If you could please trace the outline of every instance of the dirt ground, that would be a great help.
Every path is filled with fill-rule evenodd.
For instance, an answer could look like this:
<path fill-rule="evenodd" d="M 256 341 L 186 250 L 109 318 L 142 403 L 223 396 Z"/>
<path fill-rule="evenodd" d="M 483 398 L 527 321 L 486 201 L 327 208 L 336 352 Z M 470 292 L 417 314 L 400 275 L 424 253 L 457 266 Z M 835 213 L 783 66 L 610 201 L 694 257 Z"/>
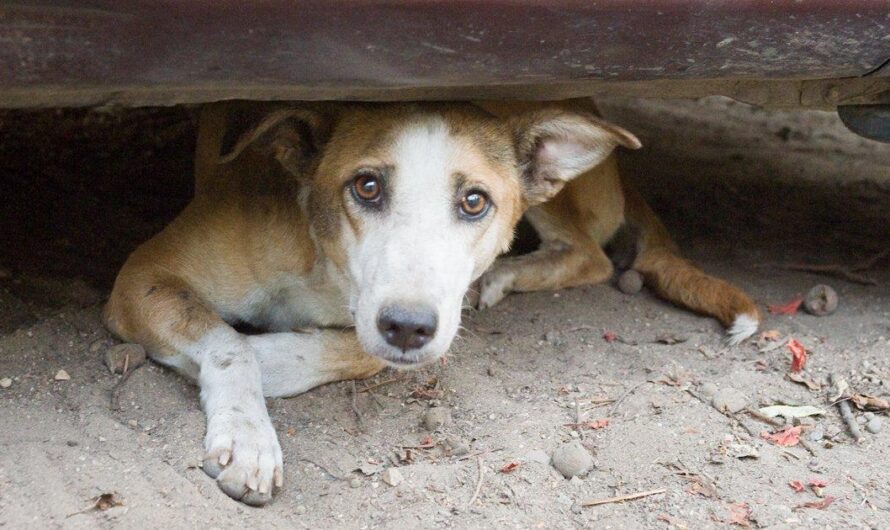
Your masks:
<path fill-rule="evenodd" d="M 890 391 L 890 259 L 864 271 L 877 285 L 787 270 L 778 265 L 793 263 L 855 265 L 886 248 L 890 239 L 890 147 L 855 137 L 830 113 L 770 113 L 718 98 L 695 102 L 609 100 L 603 104 L 605 115 L 639 134 L 646 148 L 622 155 L 623 166 L 662 215 L 686 254 L 708 271 L 741 285 L 762 304 L 782 304 L 824 282 L 839 292 L 840 307 L 833 316 L 767 315 L 763 330 L 778 330 L 780 342 L 750 342 L 724 349 L 719 324 L 659 301 L 648 292 L 626 296 L 611 285 L 511 296 L 495 309 L 465 316 L 466 329 L 444 364 L 414 372 L 385 372 L 367 381 L 327 385 L 295 398 L 267 402 L 284 450 L 286 486 L 269 506 L 257 510 L 232 501 L 198 468 L 204 425 L 195 387 L 170 371 L 147 363 L 121 384 L 102 364 L 106 349 L 115 342 L 100 324 L 99 312 L 117 268 L 130 250 L 165 224 L 188 199 L 194 126 L 189 110 L 0 112 L 0 491 L 0 526 L 43 528 L 311 528 L 509 527 L 524 528 L 723 528 L 735 521 L 761 528 L 890 528 L 890 427 L 884 411 L 882 430 L 854 443 L 825 390 L 829 372 L 845 378 L 853 392 L 887 398 Z M 707 402 L 713 386 L 742 392 L 749 407 L 779 404 L 816 405 L 828 413 L 801 421 L 803 445 L 783 447 L 760 436 L 782 430 L 742 412 L 728 418 Z M 565 479 L 548 463 L 553 450 L 577 440 L 593 455 L 595 467 L 583 478 Z M 785 379 L 791 363 L 784 339 L 798 339 L 811 353 L 803 375 L 821 391 Z M 420 425 L 426 409 L 446 406 L 452 419 L 435 433 Z M 653 490 L 664 492 L 635 500 L 584 507 L 584 501 Z M 110 493 L 123 505 L 95 510 L 96 496 Z M 381 475 L 394 467 L 404 480 L 392 487 Z M 801 481 L 804 491 L 796 492 L 790 481 Z M 71 379 L 54 380 L 62 369 Z"/>

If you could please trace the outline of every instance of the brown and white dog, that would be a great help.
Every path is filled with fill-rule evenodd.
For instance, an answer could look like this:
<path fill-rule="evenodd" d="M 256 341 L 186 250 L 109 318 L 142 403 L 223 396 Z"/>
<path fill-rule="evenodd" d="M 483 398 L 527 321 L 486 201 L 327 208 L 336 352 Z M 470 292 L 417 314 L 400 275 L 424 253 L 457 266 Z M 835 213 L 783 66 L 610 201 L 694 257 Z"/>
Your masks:
<path fill-rule="evenodd" d="M 747 297 L 729 285 L 706 276 L 678 257 L 667 233 L 643 201 L 623 187 L 610 155 L 616 146 L 640 147 L 635 136 L 596 117 L 586 103 L 523 109 L 489 108 L 495 115 L 471 104 L 287 105 L 230 103 L 207 106 L 201 117 L 196 158 L 196 198 L 166 229 L 132 253 L 121 271 L 105 311 L 106 326 L 122 339 L 143 344 L 154 359 L 199 381 L 207 422 L 204 469 L 229 496 L 254 505 L 264 505 L 283 482 L 281 450 L 262 396 L 291 396 L 330 381 L 368 377 L 386 366 L 413 367 L 435 360 L 446 352 L 458 330 L 464 293 L 510 245 L 515 225 L 528 208 L 556 199 L 529 212 L 545 243 L 533 255 L 501 261 L 484 277 L 481 304 L 490 306 L 511 290 L 546 289 L 604 281 L 613 271 L 601 248 L 626 220 L 642 225 L 641 253 L 634 264 L 652 286 L 671 299 L 720 318 L 738 340 L 756 330 L 757 314 Z M 267 332 L 248 336 L 235 330 L 241 323 Z"/>

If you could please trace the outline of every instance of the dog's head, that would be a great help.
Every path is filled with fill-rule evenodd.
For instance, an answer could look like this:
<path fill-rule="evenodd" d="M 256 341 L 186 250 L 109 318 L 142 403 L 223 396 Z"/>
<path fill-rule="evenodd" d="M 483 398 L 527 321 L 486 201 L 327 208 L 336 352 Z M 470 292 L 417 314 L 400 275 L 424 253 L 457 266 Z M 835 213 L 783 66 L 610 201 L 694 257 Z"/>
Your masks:
<path fill-rule="evenodd" d="M 447 351 L 458 330 L 463 297 L 467 289 L 511 243 L 514 227 L 526 209 L 555 195 L 565 183 L 602 162 L 617 145 L 639 147 L 636 137 L 591 115 L 555 109 L 536 110 L 500 120 L 469 104 L 395 104 L 281 108 L 270 112 L 252 131 L 242 136 L 227 156 L 233 158 L 248 145 L 256 144 L 279 161 L 286 170 L 305 183 L 302 207 L 310 220 L 316 245 L 349 280 L 349 308 L 353 313 L 357 334 L 366 351 L 400 367 L 433 361 Z"/>

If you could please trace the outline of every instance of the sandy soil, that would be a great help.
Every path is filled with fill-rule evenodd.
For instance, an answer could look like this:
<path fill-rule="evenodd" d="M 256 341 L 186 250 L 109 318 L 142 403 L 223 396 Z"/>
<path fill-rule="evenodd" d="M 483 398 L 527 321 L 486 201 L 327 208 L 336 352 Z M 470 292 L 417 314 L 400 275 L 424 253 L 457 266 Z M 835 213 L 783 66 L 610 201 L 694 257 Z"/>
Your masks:
<path fill-rule="evenodd" d="M 285 453 L 286 487 L 267 508 L 255 509 L 230 501 L 198 467 L 204 424 L 195 387 L 173 373 L 147 363 L 122 383 L 103 366 L 103 354 L 114 341 L 99 323 L 99 310 L 118 266 L 133 247 L 164 225 L 188 199 L 193 123 L 186 109 L 125 112 L 7 112 L 0 115 L 0 379 L 9 378 L 9 388 L 0 388 L 0 526 L 44 528 L 342 527 L 346 528 L 481 527 L 720 528 L 731 524 L 734 511 L 755 528 L 890 528 L 890 426 L 854 444 L 825 394 L 785 379 L 791 357 L 784 346 L 767 351 L 755 341 L 725 350 L 719 325 L 656 300 L 649 292 L 626 296 L 610 285 L 514 296 L 488 312 L 466 315 L 466 331 L 445 363 L 419 372 L 385 372 L 367 382 L 331 384 L 296 398 L 268 401 Z M 770 315 L 763 328 L 800 341 L 812 352 L 804 375 L 823 386 L 829 373 L 841 374 L 856 392 L 886 397 L 890 394 L 890 280 L 886 259 L 867 272 L 878 285 L 864 285 L 775 267 L 788 262 L 857 264 L 890 242 L 890 148 L 852 136 L 828 113 L 769 113 L 722 100 L 675 102 L 612 101 L 603 104 L 605 115 L 639 133 L 647 147 L 621 161 L 669 225 L 685 252 L 705 269 L 741 285 L 765 305 L 784 303 L 818 283 L 830 283 L 840 294 L 840 309 L 829 317 Z M 803 434 L 814 454 L 800 446 L 782 447 L 760 438 L 760 432 L 778 430 L 742 412 L 731 419 L 697 398 L 711 385 L 743 391 L 750 407 L 786 403 L 825 406 L 827 415 L 804 421 Z M 594 456 L 595 468 L 585 477 L 566 480 L 548 464 L 553 450 L 577 440 Z M 447 406 L 452 420 L 436 433 L 420 426 L 426 409 Z M 665 492 L 625 503 L 583 507 L 583 501 L 658 489 Z M 106 510 L 90 509 L 104 492 L 124 503 Z M 728 448 L 734 443 L 757 450 L 758 458 L 737 458 Z M 382 471 L 395 467 L 404 479 L 395 487 L 381 480 Z M 605 428 L 574 430 L 579 414 L 583 423 L 609 419 Z M 807 484 L 812 478 L 827 482 L 820 499 Z M 685 341 L 670 345 L 654 342 L 667 333 Z M 807 488 L 798 494 L 788 484 L 797 479 Z M 803 506 L 835 498 L 825 509 Z M 607 330 L 623 340 L 606 342 Z M 64 369 L 71 380 L 53 380 Z"/>

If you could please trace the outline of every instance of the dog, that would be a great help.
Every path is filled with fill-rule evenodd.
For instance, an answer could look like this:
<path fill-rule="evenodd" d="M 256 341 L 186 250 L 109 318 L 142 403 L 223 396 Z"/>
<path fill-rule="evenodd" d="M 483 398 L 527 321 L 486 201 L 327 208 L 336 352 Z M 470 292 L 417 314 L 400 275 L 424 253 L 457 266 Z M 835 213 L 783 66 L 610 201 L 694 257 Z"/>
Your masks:
<path fill-rule="evenodd" d="M 541 239 L 540 248 L 530 254 L 500 259 L 481 279 L 471 302 L 481 308 L 492 307 L 512 291 L 553 290 L 600 283 L 612 279 L 615 268 L 605 249 L 615 248 L 618 264 L 640 272 L 646 285 L 662 298 L 698 313 L 714 317 L 727 328 L 727 343 L 734 346 L 756 333 L 761 317 L 756 305 L 747 294 L 727 282 L 708 275 L 683 258 L 667 230 L 642 197 L 618 171 L 617 156 L 612 154 L 602 163 L 569 182 L 553 199 L 528 209 L 526 217 Z M 476 102 L 479 106 L 496 116 L 507 117 L 540 108 L 541 103 L 521 102 Z M 548 104 L 569 111 L 600 115 L 593 99 L 583 98 Z"/>
<path fill-rule="evenodd" d="M 465 292 L 511 244 L 515 226 L 527 209 L 554 197 L 567 183 L 606 162 L 616 147 L 638 148 L 638 138 L 582 109 L 546 106 L 498 117 L 473 104 L 253 104 L 234 102 L 206 106 L 199 119 L 194 199 L 170 225 L 131 254 L 118 275 L 103 315 L 107 328 L 123 340 L 142 344 L 154 360 L 198 381 L 206 422 L 203 468 L 229 496 L 250 505 L 264 505 L 283 484 L 283 457 L 263 396 L 289 397 L 330 381 L 370 377 L 386 366 L 410 368 L 434 361 L 446 352 L 458 330 Z M 527 281 L 517 264 L 540 270 L 530 259 L 500 263 L 487 277 L 486 303 L 509 290 L 556 287 L 599 280 L 607 269 L 581 265 L 557 280 Z M 593 245 L 588 250 L 585 263 L 599 263 Z M 239 333 L 238 325 L 261 329 L 262 334 Z M 574 258 L 553 256 L 564 268 Z"/>

